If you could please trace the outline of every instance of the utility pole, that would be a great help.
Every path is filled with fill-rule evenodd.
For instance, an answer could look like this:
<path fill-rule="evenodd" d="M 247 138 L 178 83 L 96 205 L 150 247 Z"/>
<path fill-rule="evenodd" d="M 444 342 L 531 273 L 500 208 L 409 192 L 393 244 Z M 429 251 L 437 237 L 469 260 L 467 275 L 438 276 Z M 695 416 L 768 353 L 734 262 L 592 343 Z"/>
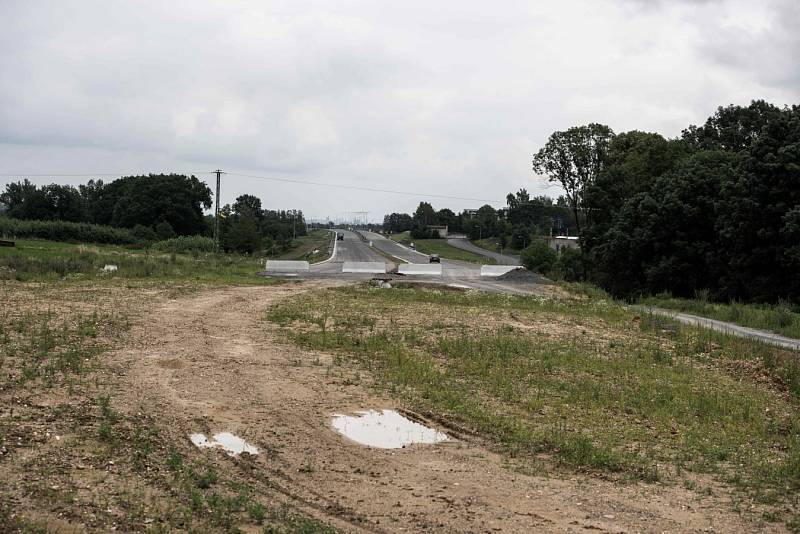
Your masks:
<path fill-rule="evenodd" d="M 218 169 L 215 171 L 216 175 L 216 197 L 215 195 L 216 204 L 214 226 L 214 235 L 215 247 L 216 251 L 219 251 L 219 228 L 220 206 L 220 180 L 222 171 Z"/>

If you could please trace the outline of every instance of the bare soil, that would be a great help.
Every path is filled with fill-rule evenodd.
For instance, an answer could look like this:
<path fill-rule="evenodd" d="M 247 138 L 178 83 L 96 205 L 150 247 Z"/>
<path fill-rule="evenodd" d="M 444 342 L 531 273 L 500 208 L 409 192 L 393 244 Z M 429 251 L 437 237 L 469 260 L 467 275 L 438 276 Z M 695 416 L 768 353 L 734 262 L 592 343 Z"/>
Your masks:
<path fill-rule="evenodd" d="M 727 498 L 702 495 L 681 487 L 610 481 L 576 475 L 560 479 L 523 474 L 494 452 L 481 439 L 444 428 L 458 439 L 434 446 L 413 446 L 395 451 L 365 448 L 335 433 L 330 426 L 330 415 L 366 409 L 401 408 L 392 398 L 379 396 L 362 382 L 335 371 L 330 354 L 308 352 L 283 343 L 262 316 L 271 303 L 323 284 L 318 282 L 271 287 L 214 289 L 183 299 L 162 302 L 135 322 L 129 344 L 112 357 L 122 365 L 125 386 L 115 405 L 121 410 L 157 414 L 180 440 L 195 432 L 233 432 L 264 450 L 246 470 L 220 453 L 217 460 L 239 470 L 242 478 L 265 476 L 273 481 L 274 489 L 303 511 L 344 531 L 573 532 L 587 529 L 613 532 L 782 531 L 782 525 L 758 523 L 757 518 L 733 512 Z"/>

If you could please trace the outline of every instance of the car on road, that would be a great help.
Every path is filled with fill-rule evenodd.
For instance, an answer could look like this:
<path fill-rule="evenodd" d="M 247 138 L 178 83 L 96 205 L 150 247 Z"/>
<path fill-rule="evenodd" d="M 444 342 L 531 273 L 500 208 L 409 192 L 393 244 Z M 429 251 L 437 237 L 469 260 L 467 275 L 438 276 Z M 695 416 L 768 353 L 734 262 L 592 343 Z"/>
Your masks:
<path fill-rule="evenodd" d="M 429 257 L 429 263 L 441 263 L 440 257 L 439 254 L 431 254 Z"/>
<path fill-rule="evenodd" d="M 337 233 L 337 237 L 336 235 L 337 240 L 344 240 L 344 234 L 342 233 Z"/>

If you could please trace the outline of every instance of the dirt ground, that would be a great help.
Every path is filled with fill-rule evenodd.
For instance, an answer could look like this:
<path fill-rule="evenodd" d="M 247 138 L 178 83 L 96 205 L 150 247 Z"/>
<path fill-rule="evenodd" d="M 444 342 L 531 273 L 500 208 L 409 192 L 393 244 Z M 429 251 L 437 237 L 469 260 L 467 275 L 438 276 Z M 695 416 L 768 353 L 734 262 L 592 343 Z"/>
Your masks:
<path fill-rule="evenodd" d="M 345 439 L 330 428 L 331 415 L 367 409 L 404 408 L 396 400 L 381 396 L 348 371 L 332 365 L 332 355 L 305 351 L 284 343 L 272 325 L 262 320 L 265 310 L 276 301 L 332 282 L 307 282 L 277 286 L 214 289 L 175 299 L 162 299 L 136 319 L 124 347 L 107 356 L 119 371 L 115 408 L 127 414 L 152 414 L 169 430 L 172 439 L 188 441 L 189 433 L 233 432 L 263 450 L 249 462 L 230 458 L 216 450 L 197 451 L 244 480 L 270 480 L 269 488 L 303 512 L 346 532 L 580 532 L 590 530 L 605 532 L 712 532 L 783 531 L 784 526 L 759 522 L 754 514 L 736 513 L 726 497 L 702 495 L 675 485 L 615 482 L 576 474 L 562 478 L 530 475 L 512 467 L 479 438 L 430 422 L 457 439 L 446 443 L 391 450 L 370 449 Z"/>

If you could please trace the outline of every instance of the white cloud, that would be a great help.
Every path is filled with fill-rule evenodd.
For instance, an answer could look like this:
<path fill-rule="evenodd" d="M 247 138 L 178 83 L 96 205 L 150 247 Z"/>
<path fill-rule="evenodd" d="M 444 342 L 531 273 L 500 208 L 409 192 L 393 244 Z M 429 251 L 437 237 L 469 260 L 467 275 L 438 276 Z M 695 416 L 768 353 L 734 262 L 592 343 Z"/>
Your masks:
<path fill-rule="evenodd" d="M 631 0 L 524 2 L 443 1 L 439 2 L 307 1 L 35 2 L 3 1 L 0 14 L 9 24 L 0 39 L 0 172 L 63 173 L 106 171 L 210 170 L 218 167 L 255 174 L 448 195 L 502 200 L 507 192 L 526 186 L 530 191 L 558 194 L 530 172 L 530 157 L 554 130 L 589 122 L 605 122 L 617 131 L 640 128 L 674 136 L 690 123 L 700 123 L 719 106 L 763 97 L 779 105 L 797 101 L 800 78 L 797 70 L 799 10 L 793 0 L 771 0 L 757 3 L 734 0 L 679 1 Z M 413 210 L 415 198 L 227 177 L 223 191 L 224 203 L 245 191 L 259 195 L 269 207 L 300 207 L 312 215 L 369 209 L 377 219 L 389 210 Z M 467 202 L 434 200 L 434 206 L 462 209 Z"/>

